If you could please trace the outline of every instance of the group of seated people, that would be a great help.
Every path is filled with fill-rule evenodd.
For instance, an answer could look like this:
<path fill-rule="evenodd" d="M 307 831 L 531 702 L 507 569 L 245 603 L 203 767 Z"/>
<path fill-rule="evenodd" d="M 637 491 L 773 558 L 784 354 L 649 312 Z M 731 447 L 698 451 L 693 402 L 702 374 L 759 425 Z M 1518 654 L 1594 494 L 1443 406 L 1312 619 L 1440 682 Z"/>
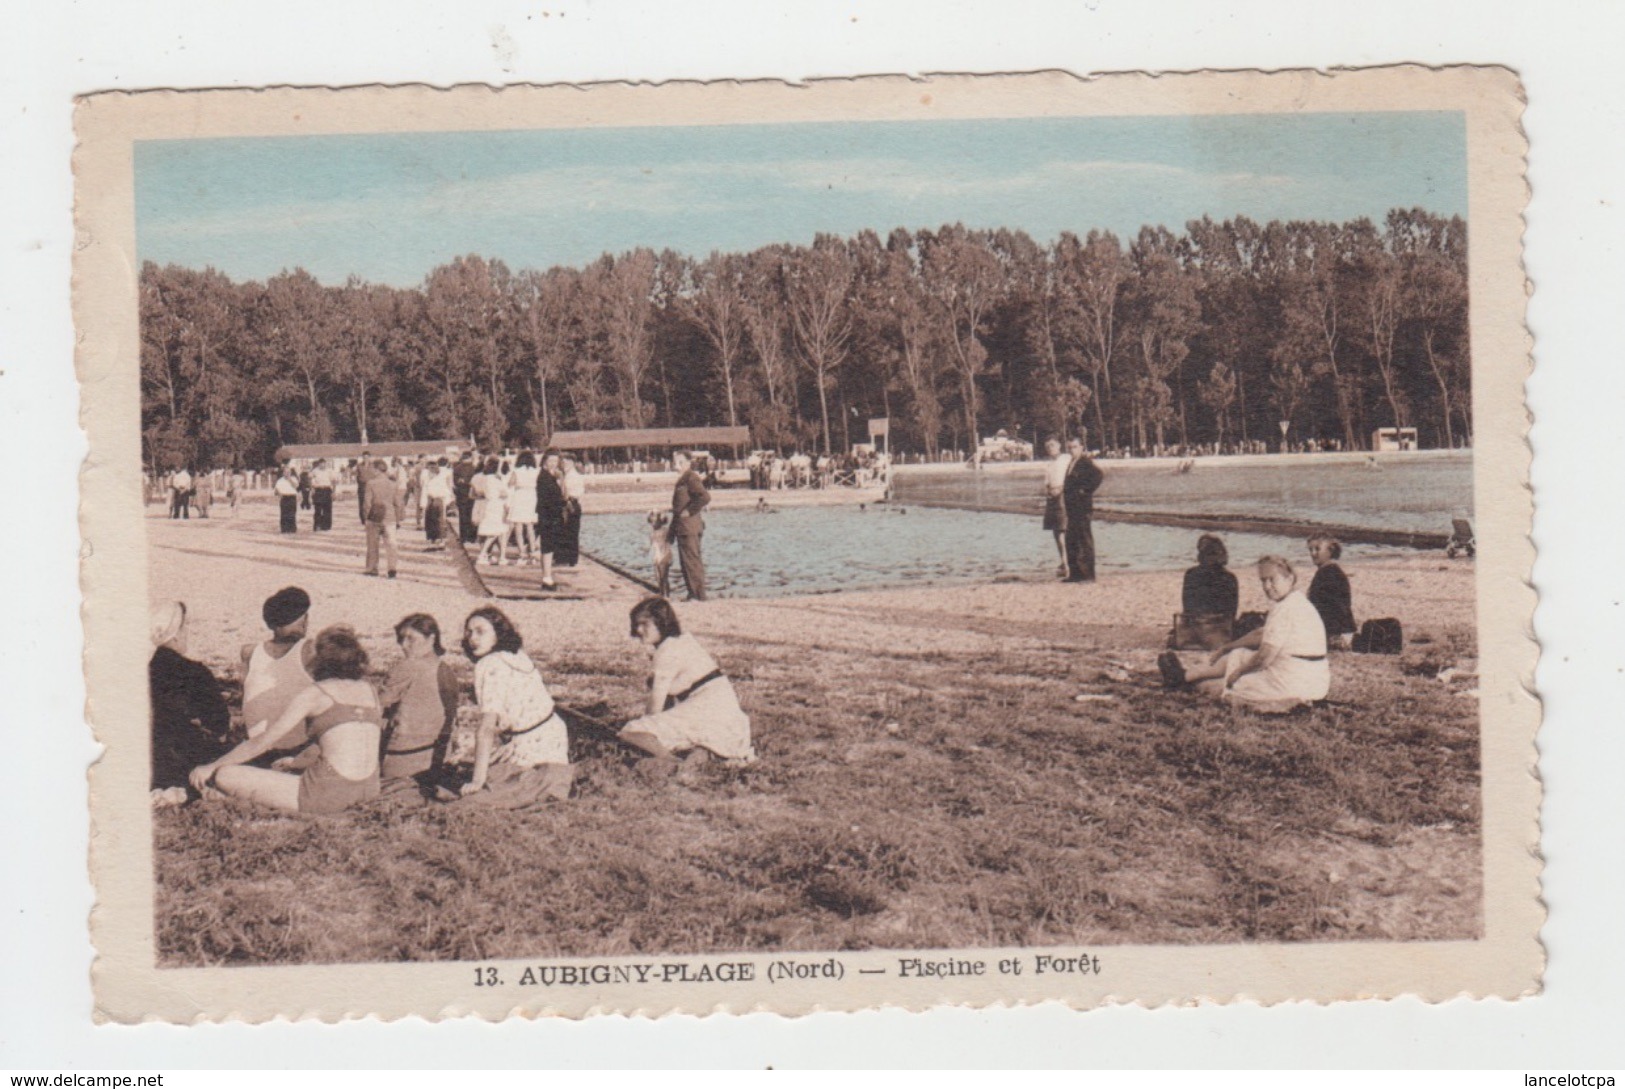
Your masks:
<path fill-rule="evenodd" d="M 1158 665 L 1165 685 L 1171 688 L 1193 687 L 1199 692 L 1266 710 L 1284 710 L 1325 699 L 1330 687 L 1329 649 L 1348 647 L 1355 629 L 1350 582 L 1338 563 L 1342 547 L 1337 540 L 1320 534 L 1306 542 L 1316 571 L 1306 594 L 1297 588 L 1297 574 L 1289 560 L 1279 555 L 1264 556 L 1257 564 L 1261 587 L 1271 605 L 1260 624 L 1239 616 L 1239 585 L 1236 575 L 1228 569 L 1228 553 L 1221 538 L 1207 533 L 1198 540 L 1198 564 L 1185 573 L 1181 613 L 1176 616 L 1171 649 L 1159 657 Z M 1180 649 L 1201 649 L 1209 653 L 1196 664 L 1188 667 L 1176 652 Z"/>
<path fill-rule="evenodd" d="M 512 620 L 492 605 L 475 608 L 463 623 L 461 650 L 473 667 L 473 698 L 479 714 L 471 768 L 464 774 L 448 762 L 463 686 L 458 673 L 446 659 L 439 624 L 429 613 L 412 613 L 394 625 L 401 656 L 376 685 L 369 674 L 369 656 L 352 628 L 334 624 L 309 637 L 311 598 L 299 587 L 287 587 L 266 599 L 261 613 L 270 638 L 243 647 L 243 728 L 235 728 L 219 682 L 204 664 L 187 657 L 188 624 L 185 604 L 167 601 L 151 611 L 152 790 L 158 804 L 175 804 L 214 792 L 287 812 L 328 815 L 377 797 L 394 781 L 446 802 L 508 793 L 567 798 L 575 775 L 570 765 L 569 730 Z M 666 599 L 650 596 L 631 609 L 631 636 L 653 652 L 647 711 L 618 729 L 617 738 L 641 758 L 646 775 L 675 772 L 684 760 L 717 758 L 742 763 L 754 760 L 749 721 L 728 678 L 694 637 L 683 633 L 674 609 Z"/>

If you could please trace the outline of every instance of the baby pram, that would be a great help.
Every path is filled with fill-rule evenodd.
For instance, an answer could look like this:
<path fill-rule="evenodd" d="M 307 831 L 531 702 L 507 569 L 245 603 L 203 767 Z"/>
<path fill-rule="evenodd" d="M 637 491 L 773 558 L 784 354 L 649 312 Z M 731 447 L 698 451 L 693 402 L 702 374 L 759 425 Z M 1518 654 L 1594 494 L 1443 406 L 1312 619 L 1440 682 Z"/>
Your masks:
<path fill-rule="evenodd" d="M 1473 558 L 1476 554 L 1476 544 L 1471 524 L 1467 519 L 1453 519 L 1453 532 L 1446 548 L 1447 558 L 1454 558 L 1461 553 Z"/>

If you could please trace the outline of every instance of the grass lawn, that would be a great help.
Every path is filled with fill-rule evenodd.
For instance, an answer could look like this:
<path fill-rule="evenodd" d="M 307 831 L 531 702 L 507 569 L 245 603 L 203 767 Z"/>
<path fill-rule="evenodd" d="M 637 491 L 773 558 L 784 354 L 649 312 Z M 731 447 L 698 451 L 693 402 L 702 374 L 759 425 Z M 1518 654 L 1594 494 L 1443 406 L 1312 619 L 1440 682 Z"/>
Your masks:
<path fill-rule="evenodd" d="M 338 817 L 304 820 L 218 800 L 155 813 L 158 947 L 162 965 L 330 963 L 708 952 L 1151 943 L 1473 938 L 1481 928 L 1478 704 L 1464 682 L 1435 680 L 1436 667 L 1473 654 L 1471 629 L 1418 632 L 1406 659 L 1337 655 L 1332 706 L 1271 718 L 1156 688 L 1148 650 L 1129 661 L 1115 647 L 1155 647 L 1156 633 L 1100 626 L 1062 645 L 1026 641 L 1006 649 L 891 650 L 713 634 L 704 640 L 732 674 L 753 721 L 761 761 L 745 770 L 709 765 L 689 781 L 641 779 L 615 746 L 578 733 L 579 797 L 535 813 L 517 814 L 388 798 Z M 567 680 L 568 703 L 613 718 L 633 714 L 644 687 L 639 661 L 586 651 L 549 660 L 547 676 Z"/>

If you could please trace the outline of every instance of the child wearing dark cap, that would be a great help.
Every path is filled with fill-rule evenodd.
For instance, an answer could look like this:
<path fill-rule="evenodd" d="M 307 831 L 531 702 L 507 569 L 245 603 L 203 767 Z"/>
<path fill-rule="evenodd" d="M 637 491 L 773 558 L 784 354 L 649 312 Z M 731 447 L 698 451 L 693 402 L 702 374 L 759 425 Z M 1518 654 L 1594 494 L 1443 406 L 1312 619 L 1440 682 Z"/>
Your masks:
<path fill-rule="evenodd" d="M 255 737 L 279 717 L 292 699 L 313 683 L 310 668 L 316 650 L 307 636 L 311 598 L 302 588 L 289 586 L 279 590 L 264 601 L 261 617 L 272 636 L 263 642 L 245 645 L 241 653 L 244 668 L 243 693 L 243 714 L 249 737 Z"/>

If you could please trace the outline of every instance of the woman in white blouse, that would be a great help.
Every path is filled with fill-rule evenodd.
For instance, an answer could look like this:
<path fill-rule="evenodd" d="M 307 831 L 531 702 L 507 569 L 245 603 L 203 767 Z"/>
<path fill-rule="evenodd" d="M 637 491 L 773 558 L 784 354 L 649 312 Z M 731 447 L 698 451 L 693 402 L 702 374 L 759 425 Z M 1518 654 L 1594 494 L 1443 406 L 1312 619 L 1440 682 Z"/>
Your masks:
<path fill-rule="evenodd" d="M 1296 587 L 1296 574 L 1286 558 L 1270 555 L 1257 561 L 1261 585 L 1272 604 L 1264 626 L 1217 648 L 1202 665 L 1188 670 L 1174 652 L 1164 653 L 1157 661 L 1167 687 L 1193 686 L 1210 695 L 1267 710 L 1283 710 L 1327 697 L 1330 679 L 1325 628 L 1317 610 Z"/>

